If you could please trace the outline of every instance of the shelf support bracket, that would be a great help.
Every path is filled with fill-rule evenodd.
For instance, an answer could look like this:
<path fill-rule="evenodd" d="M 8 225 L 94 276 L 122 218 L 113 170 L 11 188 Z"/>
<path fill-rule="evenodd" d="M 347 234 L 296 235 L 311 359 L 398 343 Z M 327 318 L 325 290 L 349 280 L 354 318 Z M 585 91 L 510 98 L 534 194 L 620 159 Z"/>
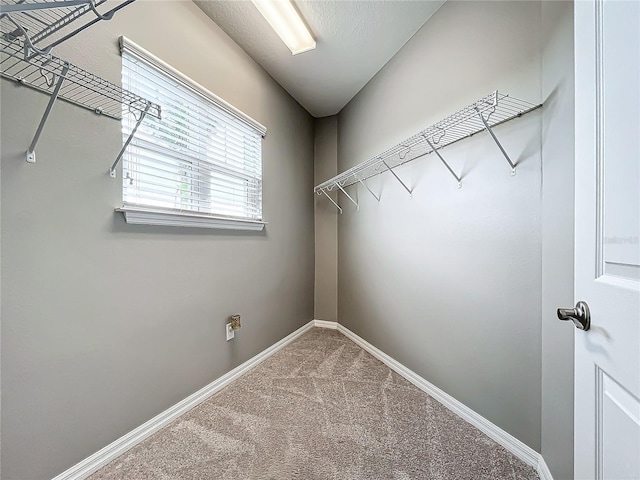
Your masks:
<path fill-rule="evenodd" d="M 336 207 L 339 211 L 340 214 L 342 214 L 342 208 L 328 195 L 324 189 L 321 189 L 321 191 Z"/>
<path fill-rule="evenodd" d="M 457 181 L 458 188 L 462 187 L 461 179 L 453 170 L 449 165 L 444 159 L 436 148 L 429 139 L 425 136 L 425 140 L 432 150 L 438 157 L 448 170 L 451 174 Z"/>
<path fill-rule="evenodd" d="M 374 194 L 372 190 L 369 188 L 367 184 L 360 179 L 357 180 L 369 191 L 369 193 L 378 201 L 376 202 L 380 203 L 380 198 Z"/>
<path fill-rule="evenodd" d="M 487 121 L 477 107 L 474 107 L 483 124 L 485 128 L 490 134 L 504 156 L 507 161 L 511 167 L 511 174 L 512 176 L 516 174 L 516 167 L 504 149 L 492 130 L 489 125 Z"/>
<path fill-rule="evenodd" d="M 40 55 L 47 58 L 50 55 L 52 48 L 51 46 L 41 49 L 37 48 L 33 43 L 30 36 L 24 26 L 18 23 L 11 15 L 12 14 L 1 12 L 0 16 L 5 18 L 17 28 L 14 31 L 6 33 L 2 35 L 3 41 L 12 42 L 23 36 L 23 41 L 24 59 L 29 60 L 37 55 Z"/>
<path fill-rule="evenodd" d="M 349 199 L 355 205 L 357 210 L 359 210 L 359 206 L 358 204 L 345 190 L 337 181 L 336 183 L 337 187 L 342 191 L 342 193 L 346 195 Z"/>
<path fill-rule="evenodd" d="M 411 198 L 412 196 L 412 192 L 407 186 L 398 176 L 388 165 L 383 159 L 382 162 L 384 164 L 388 171 L 390 171 L 398 181 L 405 189 L 409 194 Z"/>
<path fill-rule="evenodd" d="M 151 106 L 151 102 L 147 102 L 147 104 L 144 110 L 139 117 L 135 126 L 128 137 L 120 151 L 115 161 L 112 165 L 109 171 L 110 177 L 116 178 L 116 169 L 118 164 L 122 158 L 126 150 L 136 133 L 138 129 L 145 117 L 149 110 Z"/>
<path fill-rule="evenodd" d="M 36 163 L 36 158 L 35 149 L 54 104 L 57 99 L 63 83 L 69 70 L 69 64 L 65 63 L 57 81 L 56 85 L 52 93 L 42 118 L 32 141 L 26 154 L 26 161 L 29 163 Z"/>
<path fill-rule="evenodd" d="M 111 20 L 114 14 L 114 11 L 110 11 L 105 13 L 106 14 L 100 14 L 97 9 L 95 4 L 95 0 L 90 0 L 89 2 L 89 6 L 95 15 L 99 20 Z"/>

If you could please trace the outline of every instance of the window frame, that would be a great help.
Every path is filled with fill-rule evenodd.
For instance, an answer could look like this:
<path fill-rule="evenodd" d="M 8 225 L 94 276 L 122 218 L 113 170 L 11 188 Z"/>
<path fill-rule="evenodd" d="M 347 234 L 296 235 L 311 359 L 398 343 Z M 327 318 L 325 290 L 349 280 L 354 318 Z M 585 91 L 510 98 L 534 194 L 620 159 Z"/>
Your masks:
<path fill-rule="evenodd" d="M 124 183 L 123 185 L 123 207 L 116 208 L 116 212 L 122 212 L 127 223 L 137 224 L 227 229 L 244 230 L 262 230 L 267 223 L 262 215 L 262 197 L 260 201 L 260 213 L 262 218 L 256 219 L 223 215 L 215 213 L 202 213 L 185 209 L 181 211 L 149 205 L 128 204 L 124 202 Z M 222 110 L 255 131 L 262 138 L 266 135 L 267 129 L 261 124 L 225 101 L 165 62 L 122 35 L 119 40 L 121 54 L 125 52 L 129 55 L 149 65 L 176 82 L 181 86 Z M 260 157 L 260 167 L 263 172 L 263 156 L 261 150 Z M 224 166 L 215 168 L 224 170 Z M 122 64 L 121 71 L 125 68 Z"/>

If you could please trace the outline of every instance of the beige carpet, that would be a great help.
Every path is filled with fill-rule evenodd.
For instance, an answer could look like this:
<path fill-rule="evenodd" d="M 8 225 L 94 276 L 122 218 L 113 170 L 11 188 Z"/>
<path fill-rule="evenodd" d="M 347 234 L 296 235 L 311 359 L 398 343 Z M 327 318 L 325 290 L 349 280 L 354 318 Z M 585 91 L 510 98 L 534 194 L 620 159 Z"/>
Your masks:
<path fill-rule="evenodd" d="M 314 480 L 406 480 L 410 479 L 527 480 L 539 479 L 533 470 L 479 431 L 458 417 L 336 331 L 314 328 L 226 388 L 92 475 L 91 480 L 113 479 Z"/>

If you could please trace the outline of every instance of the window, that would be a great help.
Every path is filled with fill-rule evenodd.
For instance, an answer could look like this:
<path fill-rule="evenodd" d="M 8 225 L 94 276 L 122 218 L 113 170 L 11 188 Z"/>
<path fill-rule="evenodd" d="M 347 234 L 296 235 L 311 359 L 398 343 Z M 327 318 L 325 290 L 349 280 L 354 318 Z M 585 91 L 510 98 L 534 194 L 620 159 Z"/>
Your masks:
<path fill-rule="evenodd" d="M 199 219 L 196 226 L 221 226 L 225 228 L 262 227 L 262 137 L 266 132 L 265 128 L 191 80 L 123 37 L 122 42 L 122 87 L 160 105 L 162 109 L 162 120 L 146 117 L 133 138 L 123 159 L 123 210 L 129 222 L 128 212 L 136 211 L 157 212 L 166 224 L 168 218 L 187 217 L 191 225 L 194 217 Z M 127 139 L 136 123 L 136 118 L 124 110 L 122 124 L 123 141 Z"/>

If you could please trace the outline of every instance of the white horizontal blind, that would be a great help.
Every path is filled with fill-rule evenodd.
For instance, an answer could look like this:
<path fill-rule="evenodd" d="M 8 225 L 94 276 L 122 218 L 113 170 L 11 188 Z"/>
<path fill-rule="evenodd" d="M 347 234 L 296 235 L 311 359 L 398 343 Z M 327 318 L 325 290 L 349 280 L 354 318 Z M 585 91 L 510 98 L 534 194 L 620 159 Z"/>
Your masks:
<path fill-rule="evenodd" d="M 123 157 L 123 199 L 125 206 L 140 206 L 155 209 L 262 221 L 262 135 L 254 127 L 152 64 L 123 48 L 122 87 L 160 105 L 162 110 L 162 121 L 146 116 Z M 123 142 L 127 139 L 137 120 L 124 107 L 122 124 Z"/>

